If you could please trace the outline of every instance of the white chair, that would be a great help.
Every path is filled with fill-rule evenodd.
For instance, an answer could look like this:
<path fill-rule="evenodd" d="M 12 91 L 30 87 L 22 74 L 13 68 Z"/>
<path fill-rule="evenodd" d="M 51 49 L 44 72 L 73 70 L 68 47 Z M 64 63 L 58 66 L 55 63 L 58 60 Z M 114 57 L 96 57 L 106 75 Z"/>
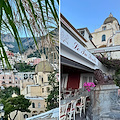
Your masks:
<path fill-rule="evenodd" d="M 84 112 L 85 115 L 85 109 L 86 97 L 82 96 L 81 98 L 77 100 L 76 109 L 76 113 L 80 113 L 80 118 L 82 113 L 82 108 Z M 78 109 L 80 110 L 77 110 Z"/>
<path fill-rule="evenodd" d="M 64 99 L 68 99 L 71 95 L 72 91 L 68 90 L 65 90 L 64 93 Z"/>
<path fill-rule="evenodd" d="M 74 96 L 74 97 L 78 97 L 80 93 L 79 94 L 79 89 L 75 89 Z"/>
<path fill-rule="evenodd" d="M 75 115 L 76 105 L 77 101 L 76 100 L 72 100 L 71 103 L 69 103 L 67 110 L 67 115 L 66 113 L 67 117 L 67 120 L 71 120 L 71 119 L 75 120 Z"/>
<path fill-rule="evenodd" d="M 69 94 L 65 94 L 64 97 L 64 99 L 68 99 L 71 95 L 70 92 Z"/>
<path fill-rule="evenodd" d="M 67 108 L 66 103 L 65 105 L 61 105 L 60 108 L 60 120 L 65 120 L 66 118 L 66 106 Z"/>

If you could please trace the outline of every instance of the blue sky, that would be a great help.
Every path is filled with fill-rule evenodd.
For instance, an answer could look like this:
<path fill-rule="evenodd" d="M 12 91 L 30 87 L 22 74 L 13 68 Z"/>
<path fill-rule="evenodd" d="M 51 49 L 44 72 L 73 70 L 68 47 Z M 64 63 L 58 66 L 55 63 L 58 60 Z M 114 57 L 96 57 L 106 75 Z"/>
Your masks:
<path fill-rule="evenodd" d="M 103 23 L 105 19 L 109 16 L 110 12 L 114 15 L 112 16 L 115 17 L 119 22 L 120 24 L 120 0 L 61 0 L 60 3 L 60 10 L 61 12 L 66 18 L 76 29 L 79 28 L 87 27 L 91 33 L 95 31 L 94 30 L 100 27 Z"/>

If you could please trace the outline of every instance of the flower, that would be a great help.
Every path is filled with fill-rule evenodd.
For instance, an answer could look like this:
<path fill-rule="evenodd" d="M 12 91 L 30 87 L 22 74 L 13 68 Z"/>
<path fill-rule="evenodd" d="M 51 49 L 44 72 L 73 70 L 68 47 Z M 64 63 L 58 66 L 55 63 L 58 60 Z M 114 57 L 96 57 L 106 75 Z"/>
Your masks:
<path fill-rule="evenodd" d="M 83 86 L 85 86 L 83 87 L 87 89 L 85 90 L 88 90 L 89 93 L 91 91 L 91 87 L 95 87 L 95 84 L 92 82 L 87 82 L 89 83 L 85 82 Z"/>

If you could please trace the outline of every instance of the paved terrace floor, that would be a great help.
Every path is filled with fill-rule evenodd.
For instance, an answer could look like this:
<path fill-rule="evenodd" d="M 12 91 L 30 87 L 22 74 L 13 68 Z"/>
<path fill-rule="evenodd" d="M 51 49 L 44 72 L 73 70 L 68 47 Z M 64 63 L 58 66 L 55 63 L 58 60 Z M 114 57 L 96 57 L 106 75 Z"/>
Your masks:
<path fill-rule="evenodd" d="M 80 118 L 80 114 L 77 114 L 76 116 L 76 120 L 86 120 L 86 119 L 83 113 L 82 112 L 82 116 Z"/>

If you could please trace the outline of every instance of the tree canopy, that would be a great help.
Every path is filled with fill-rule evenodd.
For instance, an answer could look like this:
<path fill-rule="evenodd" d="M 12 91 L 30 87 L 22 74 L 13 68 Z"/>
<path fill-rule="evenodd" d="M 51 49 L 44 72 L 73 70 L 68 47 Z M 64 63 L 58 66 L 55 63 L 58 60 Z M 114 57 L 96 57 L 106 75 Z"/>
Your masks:
<path fill-rule="evenodd" d="M 14 92 L 18 95 L 20 95 L 20 89 L 18 87 L 14 87 L 10 86 L 11 87 L 5 87 L 5 89 L 1 90 L 0 91 L 0 99 L 4 99 L 5 100 L 11 97 L 12 97 L 13 92 Z"/>
<path fill-rule="evenodd" d="M 13 66 L 15 67 L 17 71 L 22 72 L 27 72 L 34 71 L 35 70 L 35 66 L 27 65 L 27 63 L 17 63 Z"/>
<path fill-rule="evenodd" d="M 30 110 L 28 109 L 31 104 L 30 100 L 25 98 L 24 97 L 23 95 L 19 95 L 16 97 L 11 97 L 5 100 L 3 98 L 1 101 L 4 105 L 5 117 L 7 117 L 8 116 L 10 120 L 15 120 L 16 117 L 18 113 L 18 111 L 25 112 L 30 112 Z M 15 116 L 10 116 L 10 113 L 14 111 L 15 112 L 16 112 Z"/>

